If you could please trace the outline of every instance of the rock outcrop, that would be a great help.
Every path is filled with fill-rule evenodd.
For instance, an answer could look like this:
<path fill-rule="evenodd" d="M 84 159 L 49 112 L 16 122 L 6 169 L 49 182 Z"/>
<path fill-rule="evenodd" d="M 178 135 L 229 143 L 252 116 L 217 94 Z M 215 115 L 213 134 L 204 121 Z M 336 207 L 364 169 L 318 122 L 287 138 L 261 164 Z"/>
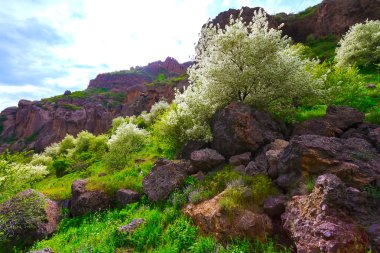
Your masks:
<path fill-rule="evenodd" d="M 296 246 L 298 252 L 338 252 L 357 253 L 364 252 L 368 249 L 369 240 L 367 235 L 362 227 L 344 211 L 343 207 L 346 199 L 346 188 L 342 181 L 336 176 L 331 174 L 327 174 L 319 177 L 312 193 L 308 196 L 295 196 L 287 205 L 286 210 L 282 217 L 284 224 L 284 228 L 288 231 Z"/>
<path fill-rule="evenodd" d="M 333 35 L 339 38 L 348 31 L 349 27 L 357 23 L 363 22 L 367 19 L 372 20 L 380 20 L 380 0 L 325 0 L 319 4 L 297 14 L 291 14 L 279 13 L 275 15 L 268 15 L 269 23 L 271 27 L 278 27 L 281 23 L 285 23 L 282 29 L 284 34 L 289 36 L 298 42 L 302 42 L 306 41 L 307 37 L 312 35 L 314 37 L 319 38 L 330 35 Z M 221 13 L 211 21 L 214 25 L 218 23 L 223 27 L 228 23 L 231 15 L 236 18 L 239 14 L 240 10 L 231 9 Z M 254 14 L 259 8 L 255 8 L 243 7 L 242 19 L 246 22 L 250 22 Z"/>
<path fill-rule="evenodd" d="M 178 161 L 171 161 L 160 159 L 156 161 L 154 166 L 148 175 L 144 177 L 143 182 L 143 191 L 148 197 L 152 201 L 157 202 L 161 201 L 166 200 L 171 192 L 182 185 L 187 177 L 192 171 L 190 163 L 187 161 L 182 160 Z"/>
<path fill-rule="evenodd" d="M 213 136 L 211 147 L 223 155 L 228 158 L 232 156 L 241 154 L 245 152 L 250 152 L 255 155 L 259 149 L 277 139 L 283 139 L 286 131 L 284 124 L 277 122 L 268 114 L 262 111 L 254 109 L 246 105 L 238 103 L 232 103 L 218 112 L 213 116 L 211 125 Z"/>
<path fill-rule="evenodd" d="M 40 240 L 52 234 L 56 230 L 59 220 L 60 210 L 56 202 L 46 198 L 41 194 L 31 189 L 30 189 L 16 195 L 11 199 L 5 202 L 0 205 L 0 249 L 5 250 L 1 252 L 11 252 L 14 245 L 23 247 L 29 246 L 37 240 Z"/>
<path fill-rule="evenodd" d="M 232 237 L 241 237 L 254 240 L 258 239 L 264 241 L 266 236 L 272 233 L 272 223 L 270 218 L 266 214 L 254 212 L 250 210 L 235 210 L 232 215 L 222 210 L 219 205 L 219 201 L 223 195 L 222 193 L 209 200 L 208 200 L 196 205 L 190 204 L 184 208 L 184 212 L 187 216 L 191 217 L 195 224 L 199 226 L 202 232 L 207 234 L 211 234 L 218 240 L 222 241 Z"/>
<path fill-rule="evenodd" d="M 174 58 L 168 58 L 163 62 L 154 62 L 145 67 L 140 67 L 135 70 L 102 74 L 98 75 L 96 79 L 90 81 L 89 87 L 85 91 L 77 92 L 66 92 L 62 95 L 39 101 L 20 100 L 18 107 L 11 107 L 4 110 L 0 113 L 0 153 L 8 148 L 12 151 L 18 151 L 26 149 L 32 149 L 39 152 L 52 143 L 62 140 L 67 134 L 76 135 L 83 129 L 95 134 L 101 134 L 105 132 L 111 127 L 112 121 L 115 117 L 136 115 L 149 110 L 154 103 L 160 100 L 166 100 L 170 102 L 174 97 L 174 88 L 181 89 L 189 84 L 185 72 L 190 63 L 179 64 Z M 158 75 L 162 75 L 164 80 L 157 81 Z"/>
<path fill-rule="evenodd" d="M 109 209 L 112 203 L 108 195 L 102 191 L 96 190 L 86 190 L 86 180 L 77 180 L 73 182 L 71 189 L 72 189 L 72 196 L 71 201 L 70 212 L 72 216 L 78 216 L 86 214 L 92 212 Z"/>

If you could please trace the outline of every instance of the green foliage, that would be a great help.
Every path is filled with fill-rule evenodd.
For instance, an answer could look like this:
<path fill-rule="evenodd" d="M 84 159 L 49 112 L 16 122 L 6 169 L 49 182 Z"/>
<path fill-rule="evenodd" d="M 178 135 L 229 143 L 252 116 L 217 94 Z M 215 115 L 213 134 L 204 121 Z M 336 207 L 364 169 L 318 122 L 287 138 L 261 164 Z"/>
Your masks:
<path fill-rule="evenodd" d="M 306 191 L 309 193 L 311 193 L 314 188 L 315 184 L 315 178 L 311 177 L 307 177 L 305 180 Z"/>
<path fill-rule="evenodd" d="M 95 95 L 102 94 L 103 94 L 109 91 L 105 88 L 90 88 L 92 89 L 87 89 L 83 91 L 75 91 L 68 95 L 60 95 L 49 98 L 42 99 L 43 102 L 55 103 L 60 99 L 64 98 L 81 99 L 86 99 L 91 97 Z"/>
<path fill-rule="evenodd" d="M 364 187 L 364 191 L 367 192 L 367 193 L 371 199 L 372 198 L 378 200 L 380 199 L 380 187 L 371 185 L 366 185 L 368 186 Z"/>
<path fill-rule="evenodd" d="M 16 193 L 31 187 L 33 183 L 41 180 L 49 173 L 45 165 L 35 165 L 13 162 L 5 160 L 0 160 L 0 202 L 5 200 L 12 196 Z"/>
<path fill-rule="evenodd" d="M 124 123 L 119 125 L 115 132 L 108 141 L 109 151 L 106 155 L 105 159 L 108 164 L 110 168 L 119 169 L 124 167 L 128 161 L 130 153 L 137 151 L 146 143 L 146 139 L 149 133 L 142 129 L 140 129 L 135 125 L 131 123 Z"/>
<path fill-rule="evenodd" d="M 161 81 L 165 80 L 166 78 L 165 74 L 161 73 L 157 76 L 156 80 L 160 82 Z"/>
<path fill-rule="evenodd" d="M 1 115 L 0 116 L 0 135 L 1 135 L 4 129 L 4 125 L 3 125 L 7 118 L 5 117 L 7 116 Z"/>
<path fill-rule="evenodd" d="M 63 107 L 66 109 L 74 111 L 82 109 L 80 108 L 82 107 L 72 104 L 63 104 Z"/>
<path fill-rule="evenodd" d="M 160 80 L 157 79 L 151 83 L 144 84 L 149 87 L 150 87 L 158 85 L 176 85 L 180 82 L 184 80 L 189 76 L 186 73 L 176 77 L 167 78 Z"/>
<path fill-rule="evenodd" d="M 343 37 L 339 43 L 339 46 L 336 51 L 337 56 L 336 57 L 337 66 L 342 67 L 349 66 L 355 64 L 358 66 L 368 66 L 373 64 L 375 65 L 380 63 L 380 21 L 376 20 L 368 21 L 368 20 L 364 23 L 359 23 L 352 26 L 349 30 Z"/>
<path fill-rule="evenodd" d="M 298 19 L 304 19 L 306 17 L 313 15 L 316 11 L 320 5 L 319 4 L 314 6 L 309 7 L 302 11 L 296 14 L 295 13 L 295 18 Z"/>
<path fill-rule="evenodd" d="M 68 173 L 67 169 L 70 167 L 71 163 L 66 160 L 67 159 L 59 158 L 61 159 L 54 160 L 52 163 L 52 167 L 55 171 L 57 177 L 61 177 Z"/>
<path fill-rule="evenodd" d="M 305 49 L 304 54 L 310 58 L 317 58 L 324 61 L 333 61 L 335 56 L 335 51 L 337 46 L 338 40 L 335 36 L 330 35 L 330 36 L 319 38 L 317 39 L 313 36 L 308 36 L 307 40 L 305 44 L 308 48 L 309 49 Z"/>

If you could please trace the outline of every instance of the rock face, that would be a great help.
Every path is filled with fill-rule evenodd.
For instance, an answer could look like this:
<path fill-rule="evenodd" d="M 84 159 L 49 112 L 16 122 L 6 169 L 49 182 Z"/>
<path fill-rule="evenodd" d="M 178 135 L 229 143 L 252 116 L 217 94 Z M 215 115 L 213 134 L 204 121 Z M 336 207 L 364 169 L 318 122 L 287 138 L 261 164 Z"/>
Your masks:
<path fill-rule="evenodd" d="M 256 213 L 249 210 L 237 210 L 233 212 L 232 216 L 222 211 L 218 203 L 223 193 L 211 199 L 196 205 L 191 204 L 185 207 L 184 212 L 187 215 L 199 226 L 203 233 L 212 234 L 217 240 L 225 240 L 231 237 L 242 237 L 254 240 L 258 239 L 261 240 L 265 240 L 265 236 L 272 232 L 272 224 L 270 219 L 266 214 Z"/>
<path fill-rule="evenodd" d="M 276 139 L 283 139 L 285 130 L 285 126 L 271 118 L 269 114 L 258 110 L 253 109 L 249 106 L 237 103 L 231 103 L 230 105 L 215 114 L 212 119 L 212 125 L 213 140 L 211 147 L 226 157 L 229 157 L 247 152 L 251 152 L 254 154 L 262 147 L 270 143 Z"/>
<path fill-rule="evenodd" d="M 89 191 L 85 189 L 86 185 L 86 180 L 78 180 L 73 182 L 71 189 L 72 189 L 72 193 L 71 206 L 70 211 L 73 216 L 78 216 L 83 215 L 87 213 L 94 212 L 107 209 L 111 207 L 111 201 L 107 194 L 101 191 L 93 190 Z"/>
<path fill-rule="evenodd" d="M 319 177 L 312 193 L 308 196 L 295 196 L 287 205 L 286 210 L 282 217 L 284 224 L 284 228 L 288 231 L 296 246 L 298 252 L 350 252 L 354 253 L 365 252 L 367 248 L 369 240 L 364 230 L 349 216 L 341 208 L 346 198 L 346 189 L 342 181 L 334 175 L 330 174 L 326 174 Z"/>
<path fill-rule="evenodd" d="M 176 161 L 170 161 L 161 159 L 156 162 L 154 166 L 150 172 L 143 180 L 143 192 L 148 196 L 150 200 L 156 202 L 166 200 L 171 192 L 182 185 L 185 180 L 191 171 L 189 162 L 184 160 Z"/>
<path fill-rule="evenodd" d="M 138 70 L 103 74 L 91 81 L 87 89 L 81 92 L 67 92 L 63 95 L 39 101 L 20 100 L 18 107 L 10 107 L 0 113 L 0 153 L 8 148 L 12 151 L 19 151 L 25 149 L 32 149 L 38 152 L 42 150 L 47 146 L 62 139 L 68 134 L 75 135 L 84 129 L 97 135 L 106 132 L 111 126 L 113 118 L 120 116 L 129 116 L 139 114 L 143 111 L 149 111 L 150 107 L 156 102 L 163 99 L 170 101 L 174 98 L 174 88 L 183 89 L 188 83 L 185 73 L 190 63 L 181 64 L 172 58 L 168 58 L 163 62 L 156 62 L 144 67 L 139 67 Z M 166 79 L 155 85 L 158 75 L 163 75 Z M 168 80 L 180 76 L 184 77 L 174 81 Z"/>
<path fill-rule="evenodd" d="M 380 178 L 380 155 L 370 143 L 362 139 L 355 138 L 345 139 L 341 139 L 333 137 L 325 137 L 314 135 L 304 135 L 295 137 L 291 140 L 289 145 L 284 151 L 279 161 L 278 170 L 279 176 L 277 180 L 277 184 L 282 187 L 288 189 L 292 187 L 301 177 L 301 175 L 320 175 L 326 173 L 331 173 L 335 174 L 348 185 L 360 188 L 372 182 L 374 182 Z"/>
<path fill-rule="evenodd" d="M 289 14 L 281 13 L 274 15 L 268 15 L 270 27 L 278 27 L 281 23 L 285 23 L 282 29 L 284 34 L 292 37 L 295 41 L 300 42 L 306 41 L 306 38 L 310 35 L 319 38 L 329 35 L 333 35 L 340 37 L 348 31 L 349 27 L 357 23 L 363 22 L 367 19 L 372 20 L 376 20 L 380 19 L 380 0 L 324 0 L 320 4 L 313 7 L 307 12 L 296 14 Z M 221 13 L 211 21 L 214 24 L 219 23 L 223 28 L 228 23 L 231 15 L 236 18 L 239 14 L 240 10 L 231 9 Z M 248 22 L 252 20 L 253 15 L 259 8 L 252 8 L 244 7 L 242 15 L 244 21 Z"/>
<path fill-rule="evenodd" d="M 46 198 L 41 194 L 31 189 L 30 189 L 16 195 L 11 199 L 5 202 L 0 205 L 0 248 L 5 250 L 3 252 L 11 252 L 11 248 L 16 245 L 21 246 L 30 246 L 34 241 L 42 239 L 52 234 L 56 230 L 59 219 L 60 211 L 57 203 Z"/>

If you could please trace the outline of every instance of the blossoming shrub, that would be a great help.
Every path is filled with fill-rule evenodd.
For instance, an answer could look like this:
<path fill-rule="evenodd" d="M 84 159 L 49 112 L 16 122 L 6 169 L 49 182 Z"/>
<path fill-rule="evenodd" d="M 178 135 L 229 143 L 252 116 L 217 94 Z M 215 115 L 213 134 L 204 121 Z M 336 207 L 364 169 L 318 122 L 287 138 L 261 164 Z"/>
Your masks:
<path fill-rule="evenodd" d="M 47 167 L 43 165 L 35 165 L 19 163 L 11 162 L 4 160 L 0 160 L 0 202 L 1 202 L 18 192 L 26 189 L 31 187 L 32 184 L 42 179 L 49 173 Z"/>
<path fill-rule="evenodd" d="M 214 112 L 233 101 L 239 101 L 270 112 L 278 116 L 283 116 L 294 110 L 294 104 L 301 104 L 316 96 L 317 91 L 321 84 L 320 80 L 313 78 L 313 74 L 308 70 L 313 69 L 318 63 L 300 56 L 299 51 L 290 45 L 290 38 L 280 36 L 282 31 L 275 29 L 269 29 L 267 19 L 261 10 L 255 14 L 251 23 L 245 26 L 241 18 L 230 20 L 230 24 L 223 29 L 210 25 L 202 29 L 200 40 L 196 48 L 195 64 L 188 69 L 190 85 L 183 93 L 177 93 L 174 101 L 175 105 L 164 118 L 168 131 L 177 135 L 181 142 L 191 139 L 201 139 L 208 140 L 212 138 L 209 125 L 209 121 Z"/>
<path fill-rule="evenodd" d="M 142 129 L 138 128 L 135 124 L 129 123 L 122 123 L 116 130 L 115 132 L 108 141 L 109 152 L 106 155 L 106 160 L 108 164 L 111 168 L 119 169 L 124 167 L 127 164 L 129 156 L 132 152 L 139 150 L 145 143 L 148 136 L 148 132 Z"/>
<path fill-rule="evenodd" d="M 371 64 L 380 64 L 380 20 L 372 21 L 368 21 L 368 20 L 364 23 L 359 23 L 351 27 L 338 44 L 339 46 L 336 50 L 336 58 L 337 66 L 341 67 L 348 66 L 353 64 L 357 64 L 359 66 L 367 66 Z"/>

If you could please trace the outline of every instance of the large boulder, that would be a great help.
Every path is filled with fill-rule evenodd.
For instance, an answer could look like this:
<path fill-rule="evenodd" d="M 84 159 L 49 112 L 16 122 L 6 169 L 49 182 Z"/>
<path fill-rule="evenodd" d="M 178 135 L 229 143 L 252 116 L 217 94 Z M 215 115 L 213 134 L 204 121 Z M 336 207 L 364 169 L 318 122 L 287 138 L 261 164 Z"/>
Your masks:
<path fill-rule="evenodd" d="M 367 235 L 360 225 L 347 214 L 344 210 L 344 203 L 346 199 L 346 189 L 344 183 L 336 176 L 332 174 L 326 174 L 321 176 L 317 179 L 315 187 L 310 195 L 296 196 L 287 204 L 285 212 L 282 216 L 283 226 L 293 240 L 296 246 L 297 252 L 338 252 L 357 253 L 366 252 L 369 246 L 369 240 Z"/>
<path fill-rule="evenodd" d="M 229 162 L 229 164 L 235 166 L 239 166 L 244 165 L 244 166 L 248 165 L 248 164 L 251 160 L 251 152 L 245 152 L 245 153 L 238 155 L 237 155 L 230 157 Z"/>
<path fill-rule="evenodd" d="M 324 117 L 320 118 L 307 120 L 296 126 L 293 132 L 293 136 L 306 135 L 319 135 L 329 137 L 337 137 L 350 128 L 357 126 L 363 122 L 364 118 L 364 114 L 354 109 L 349 107 L 345 107 L 329 106 Z"/>
<path fill-rule="evenodd" d="M 73 182 L 71 187 L 72 191 L 72 195 L 70 211 L 73 216 L 78 216 L 83 215 L 87 213 L 108 209 L 111 207 L 111 200 L 109 196 L 105 192 L 98 190 L 86 190 L 86 180 L 77 180 Z"/>
<path fill-rule="evenodd" d="M 372 145 L 365 140 L 356 138 L 345 139 L 341 139 L 333 137 L 326 137 L 314 135 L 305 135 L 294 137 L 290 142 L 289 146 L 285 149 L 278 163 L 278 170 L 279 176 L 276 181 L 279 186 L 285 189 L 289 189 L 297 185 L 303 175 L 316 176 L 326 173 L 331 173 L 335 174 L 348 185 L 354 187 L 361 188 L 379 179 L 380 177 L 380 155 Z"/>
<path fill-rule="evenodd" d="M 155 202 L 160 201 L 166 200 L 171 192 L 182 185 L 187 177 L 192 171 L 191 167 L 190 162 L 184 160 L 176 161 L 172 161 L 161 159 L 156 161 L 154 166 L 150 172 L 143 180 L 143 192 L 147 195 L 150 200 Z"/>
<path fill-rule="evenodd" d="M 211 128 L 212 126 L 213 140 L 211 147 L 216 150 L 224 156 L 229 157 L 247 152 L 251 152 L 254 154 L 262 147 L 270 143 L 276 139 L 284 139 L 285 126 L 282 124 L 276 121 L 268 114 L 264 112 L 239 103 L 232 103 L 215 114 L 212 119 Z"/>
<path fill-rule="evenodd" d="M 30 189 L 18 194 L 9 200 L 0 205 L 0 249 L 5 250 L 1 252 L 11 252 L 11 248 L 14 246 L 19 246 L 23 247 L 31 245 L 34 241 L 42 239 L 52 234 L 56 230 L 59 219 L 60 211 L 58 204 L 34 190 Z"/>
<path fill-rule="evenodd" d="M 202 231 L 204 233 L 213 235 L 216 239 L 222 241 L 232 237 L 241 237 L 254 240 L 258 239 L 261 240 L 265 240 L 265 237 L 272 232 L 272 223 L 270 218 L 266 214 L 253 212 L 253 211 L 244 209 L 234 210 L 232 214 L 223 211 L 219 205 L 219 201 L 223 195 L 223 191 L 222 193 L 209 200 L 208 200 L 196 205 L 192 204 L 187 205 L 184 209 L 184 213 L 191 218 Z"/>
<path fill-rule="evenodd" d="M 191 163 L 197 170 L 206 171 L 214 169 L 220 166 L 225 163 L 225 158 L 220 154 L 216 151 L 212 149 L 206 148 L 207 149 L 198 150 L 191 153 L 190 159 Z"/>
<path fill-rule="evenodd" d="M 284 140 L 277 139 L 269 145 L 269 150 L 265 152 L 265 156 L 268 163 L 268 173 L 271 178 L 276 178 L 278 174 L 278 168 L 277 168 L 279 160 L 282 154 L 285 149 L 289 144 L 289 142 Z"/>

